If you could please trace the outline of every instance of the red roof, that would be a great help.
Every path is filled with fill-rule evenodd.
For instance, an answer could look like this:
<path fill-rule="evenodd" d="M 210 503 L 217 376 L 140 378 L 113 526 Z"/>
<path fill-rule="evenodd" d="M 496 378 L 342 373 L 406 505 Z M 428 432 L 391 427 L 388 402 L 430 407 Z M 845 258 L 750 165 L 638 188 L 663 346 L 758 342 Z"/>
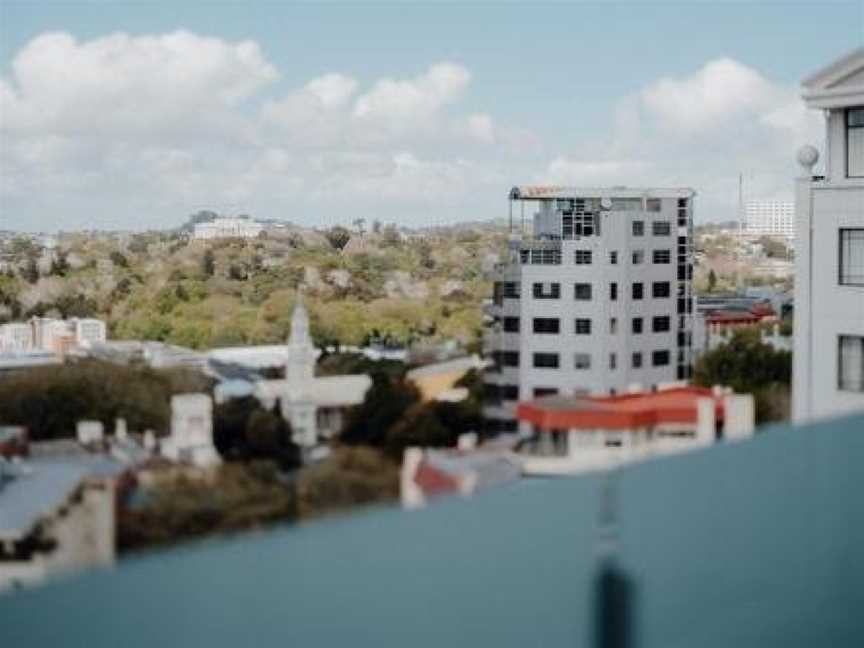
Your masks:
<path fill-rule="evenodd" d="M 711 389 L 691 386 L 653 392 L 647 392 L 598 397 L 572 397 L 550 396 L 519 404 L 517 410 L 519 420 L 528 422 L 544 430 L 561 429 L 631 429 L 647 427 L 664 423 L 696 423 L 698 418 L 697 401 L 706 397 L 715 399 L 715 418 L 722 421 L 723 415 L 722 400 L 714 397 Z"/>
<path fill-rule="evenodd" d="M 437 495 L 451 492 L 455 492 L 459 490 L 459 483 L 455 478 L 441 470 L 423 461 L 418 467 L 414 477 L 415 482 L 426 495 Z"/>
<path fill-rule="evenodd" d="M 707 324 L 728 323 L 757 323 L 762 319 L 763 315 L 759 315 L 749 311 L 716 311 L 709 313 L 706 317 Z"/>

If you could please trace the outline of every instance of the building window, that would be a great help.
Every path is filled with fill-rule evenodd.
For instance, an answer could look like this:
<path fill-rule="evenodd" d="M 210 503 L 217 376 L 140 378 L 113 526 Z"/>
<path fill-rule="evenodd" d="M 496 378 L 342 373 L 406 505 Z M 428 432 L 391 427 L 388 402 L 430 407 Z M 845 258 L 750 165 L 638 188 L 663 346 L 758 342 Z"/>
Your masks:
<path fill-rule="evenodd" d="M 533 284 L 532 290 L 534 299 L 556 299 L 560 298 L 560 284 L 556 282 L 554 283 L 546 282 L 538 283 Z"/>
<path fill-rule="evenodd" d="M 518 333 L 520 330 L 520 319 L 517 317 L 504 317 L 502 323 L 502 327 L 504 332 Z"/>
<path fill-rule="evenodd" d="M 838 389 L 844 391 L 864 392 L 864 337 L 858 336 L 841 335 L 839 339 L 838 376 Z"/>
<path fill-rule="evenodd" d="M 632 320 L 632 334 L 641 334 L 643 331 L 643 317 L 633 317 Z"/>
<path fill-rule="evenodd" d="M 661 366 L 665 366 L 669 365 L 670 361 L 670 355 L 668 350 L 661 350 L 652 352 L 652 365 L 656 367 Z"/>
<path fill-rule="evenodd" d="M 540 265 L 561 265 L 561 253 L 560 249 L 553 249 L 534 249 L 530 250 L 530 263 Z M 525 256 L 528 251 L 522 250 L 522 260 L 523 264 L 527 262 Z"/>
<path fill-rule="evenodd" d="M 576 318 L 575 321 L 575 333 L 578 335 L 590 335 L 591 331 L 591 320 L 586 318 Z"/>
<path fill-rule="evenodd" d="M 643 236 L 645 229 L 644 225 L 644 221 L 632 221 L 632 232 L 633 236 Z"/>
<path fill-rule="evenodd" d="M 592 300 L 592 285 L 589 283 L 576 283 L 574 287 L 574 298 L 577 300 Z"/>
<path fill-rule="evenodd" d="M 661 212 L 661 199 L 657 198 L 648 198 L 646 201 L 646 211 L 651 212 Z"/>
<path fill-rule="evenodd" d="M 632 285 L 632 300 L 639 300 L 643 299 L 644 293 L 644 287 L 643 283 L 639 282 L 634 282 Z"/>
<path fill-rule="evenodd" d="M 506 298 L 520 298 L 520 288 L 521 284 L 517 282 L 505 282 L 503 288 L 503 296 Z"/>
<path fill-rule="evenodd" d="M 632 354 L 632 368 L 637 369 L 642 367 L 642 352 L 636 352 Z"/>
<path fill-rule="evenodd" d="M 839 229 L 839 246 L 840 250 L 839 257 L 839 284 L 844 285 L 864 286 L 864 228 L 860 229 Z"/>
<path fill-rule="evenodd" d="M 670 250 L 666 249 L 659 249 L 653 251 L 653 257 L 652 259 L 654 264 L 669 264 L 671 261 L 671 254 Z"/>
<path fill-rule="evenodd" d="M 610 290 L 609 292 L 610 298 L 609 296 L 610 301 L 617 301 L 618 292 L 617 290 L 618 286 L 617 282 L 611 282 L 609 285 Z"/>
<path fill-rule="evenodd" d="M 592 263 L 592 250 L 576 250 L 574 254 L 574 260 L 576 265 L 588 265 Z"/>
<path fill-rule="evenodd" d="M 614 371 L 617 367 L 617 356 L 615 352 L 609 354 L 609 369 Z"/>
<path fill-rule="evenodd" d="M 850 108 L 846 112 L 847 142 L 847 177 L 864 177 L 864 107 Z"/>
<path fill-rule="evenodd" d="M 669 316 L 656 316 L 652 318 L 652 331 L 656 333 L 657 332 L 666 332 L 670 331 L 671 323 Z"/>
<path fill-rule="evenodd" d="M 574 368 L 578 370 L 583 370 L 590 369 L 591 363 L 591 358 L 590 354 L 586 353 L 575 353 L 574 356 Z"/>
<path fill-rule="evenodd" d="M 644 263 L 644 250 L 634 250 L 632 253 L 632 265 L 638 265 Z"/>
<path fill-rule="evenodd" d="M 499 392 L 500 396 L 503 400 L 512 401 L 518 400 L 518 385 L 502 385 Z"/>
<path fill-rule="evenodd" d="M 610 334 L 617 334 L 618 324 L 617 318 L 613 317 L 610 320 L 609 330 Z"/>
<path fill-rule="evenodd" d="M 670 297 L 671 289 L 670 282 L 652 282 L 652 298 L 666 298 Z"/>
<path fill-rule="evenodd" d="M 533 332 L 539 334 L 558 334 L 560 327 L 559 318 L 533 318 Z"/>
<path fill-rule="evenodd" d="M 559 368 L 559 355 L 556 353 L 533 353 L 533 366 L 536 368 Z"/>
<path fill-rule="evenodd" d="M 667 221 L 657 221 L 652 223 L 652 234 L 655 236 L 667 236 L 671 235 L 671 224 Z"/>
<path fill-rule="evenodd" d="M 536 398 L 553 395 L 557 395 L 559 391 L 558 388 L 550 387 L 535 387 L 533 390 L 533 396 Z"/>
<path fill-rule="evenodd" d="M 615 265 L 617 265 L 618 261 L 618 252 L 616 251 L 610 251 L 609 256 L 610 260 L 610 264 Z"/>
<path fill-rule="evenodd" d="M 499 356 L 501 366 L 514 367 L 519 367 L 519 352 L 511 351 L 502 351 Z"/>

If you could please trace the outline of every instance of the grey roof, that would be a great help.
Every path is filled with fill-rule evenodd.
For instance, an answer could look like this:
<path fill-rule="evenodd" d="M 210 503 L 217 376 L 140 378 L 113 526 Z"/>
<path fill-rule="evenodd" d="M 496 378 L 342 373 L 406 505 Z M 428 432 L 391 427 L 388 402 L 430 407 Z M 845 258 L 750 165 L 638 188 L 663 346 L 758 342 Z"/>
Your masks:
<path fill-rule="evenodd" d="M 864 634 L 861 582 L 864 577 L 864 512 L 859 495 L 864 488 L 864 416 L 803 427 L 779 426 L 762 430 L 754 439 L 621 468 L 611 474 L 615 497 L 605 499 L 602 474 L 546 480 L 528 480 L 469 499 L 451 498 L 411 514 L 393 509 L 200 544 L 125 561 L 113 570 L 86 574 L 66 582 L 1 598 L 0 611 L 3 645 L 150 648 L 154 646 L 366 646 L 432 648 L 447 646 L 542 647 L 591 646 L 598 574 L 603 566 L 595 525 L 601 500 L 614 504 L 616 565 L 630 578 L 633 644 L 641 647 L 696 646 L 702 648 L 856 646 Z"/>
<path fill-rule="evenodd" d="M 87 477 L 109 477 L 119 474 L 123 469 L 121 464 L 101 456 L 76 457 L 58 459 L 36 459 L 11 468 L 12 477 L 0 482 L 0 539 L 19 539 L 27 536 L 42 517 L 52 513 L 63 504 L 76 487 Z"/>

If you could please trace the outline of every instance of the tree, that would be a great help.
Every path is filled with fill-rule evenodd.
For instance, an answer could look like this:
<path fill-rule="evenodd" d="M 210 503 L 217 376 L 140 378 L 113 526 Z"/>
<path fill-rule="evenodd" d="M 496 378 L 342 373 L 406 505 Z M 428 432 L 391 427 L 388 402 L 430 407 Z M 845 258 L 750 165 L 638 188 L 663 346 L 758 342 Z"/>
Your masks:
<path fill-rule="evenodd" d="M 324 234 L 325 236 L 332 247 L 337 250 L 342 250 L 347 244 L 351 237 L 349 230 L 341 226 L 334 226 Z"/>
<path fill-rule="evenodd" d="M 708 292 L 712 292 L 715 290 L 717 283 L 717 277 L 714 269 L 710 269 L 708 276 Z"/>
<path fill-rule="evenodd" d="M 207 248 L 204 253 L 202 259 L 202 271 L 205 276 L 210 277 L 214 276 L 215 270 L 215 258 L 213 252 L 210 248 Z"/>
<path fill-rule="evenodd" d="M 791 353 L 777 350 L 761 341 L 759 329 L 735 331 L 727 343 L 702 355 L 695 367 L 694 383 L 705 386 L 723 385 L 732 387 L 736 392 L 753 394 L 756 406 L 756 420 L 760 423 L 788 418 L 788 411 L 778 413 L 776 402 L 783 391 L 788 392 L 791 379 Z"/>
<path fill-rule="evenodd" d="M 365 227 L 366 219 L 361 217 L 354 220 L 353 224 L 358 234 L 362 238 L 365 233 Z"/>
<path fill-rule="evenodd" d="M 401 243 L 401 236 L 395 224 L 389 224 L 382 229 L 382 244 L 386 247 L 398 247 Z"/>
<path fill-rule="evenodd" d="M 278 409 L 278 403 L 272 412 L 264 409 L 253 396 L 230 399 L 214 407 L 214 443 L 222 456 L 228 459 L 248 460 L 254 458 L 264 458 L 276 461 L 285 469 L 296 468 L 300 463 L 300 449 L 292 442 L 290 424 L 283 419 Z"/>
<path fill-rule="evenodd" d="M 55 258 L 52 259 L 49 275 L 54 276 L 66 276 L 70 268 L 66 255 L 61 251 L 59 251 Z"/>
<path fill-rule="evenodd" d="M 782 242 L 774 238 L 767 236 L 761 236 L 757 241 L 762 247 L 767 257 L 774 258 L 787 258 L 788 254 L 787 246 Z"/>
<path fill-rule="evenodd" d="M 123 254 L 118 251 L 114 250 L 109 254 L 109 258 L 114 266 L 125 268 L 129 268 L 128 260 Z"/>
<path fill-rule="evenodd" d="M 375 372 L 372 376 L 372 384 L 363 403 L 350 410 L 341 437 L 344 442 L 350 444 L 364 444 L 382 447 L 386 444 L 389 429 L 396 423 L 411 406 L 420 400 L 420 393 L 414 385 L 398 378 L 394 378 L 384 372 Z"/>
<path fill-rule="evenodd" d="M 39 279 L 39 272 L 37 262 L 35 256 L 32 255 L 28 257 L 26 265 L 21 274 L 22 278 L 30 284 L 35 284 Z"/>

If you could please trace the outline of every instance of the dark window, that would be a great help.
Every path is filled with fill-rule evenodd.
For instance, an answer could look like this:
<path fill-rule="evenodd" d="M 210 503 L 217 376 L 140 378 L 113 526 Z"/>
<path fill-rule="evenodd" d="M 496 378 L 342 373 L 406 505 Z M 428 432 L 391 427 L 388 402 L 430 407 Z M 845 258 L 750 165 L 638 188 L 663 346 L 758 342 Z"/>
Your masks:
<path fill-rule="evenodd" d="M 634 265 L 639 265 L 644 263 L 644 250 L 634 250 L 631 256 L 633 266 Z"/>
<path fill-rule="evenodd" d="M 533 332 L 540 334 L 555 334 L 559 333 L 560 325 L 558 318 L 533 318 Z"/>
<path fill-rule="evenodd" d="M 639 282 L 632 283 L 632 300 L 639 300 L 643 299 L 644 295 L 644 287 L 643 283 Z"/>
<path fill-rule="evenodd" d="M 632 354 L 632 367 L 637 369 L 642 367 L 642 356 L 641 352 L 636 352 Z"/>
<path fill-rule="evenodd" d="M 671 224 L 667 221 L 657 221 L 652 223 L 652 234 L 655 236 L 667 236 L 671 235 Z"/>
<path fill-rule="evenodd" d="M 838 361 L 838 389 L 845 391 L 864 392 L 864 337 L 858 336 L 840 335 L 838 345 L 839 356 Z"/>
<path fill-rule="evenodd" d="M 575 321 L 575 333 L 579 335 L 589 335 L 591 332 L 591 320 L 586 318 L 576 318 Z"/>
<path fill-rule="evenodd" d="M 617 356 L 615 352 L 609 354 L 609 369 L 614 371 L 617 367 Z"/>
<path fill-rule="evenodd" d="M 519 367 L 519 352 L 511 351 L 504 351 L 499 354 L 500 362 L 501 366 L 514 367 Z"/>
<path fill-rule="evenodd" d="M 574 254 L 574 258 L 575 264 L 580 265 L 588 265 L 592 263 L 592 250 L 576 250 Z"/>
<path fill-rule="evenodd" d="M 589 283 L 576 283 L 574 287 L 574 298 L 577 300 L 592 300 L 592 285 Z"/>
<path fill-rule="evenodd" d="M 505 282 L 503 288 L 503 296 L 507 298 L 520 298 L 520 283 L 516 282 Z"/>
<path fill-rule="evenodd" d="M 860 229 L 839 229 L 839 259 L 839 284 L 844 285 L 864 286 L 864 228 Z"/>
<path fill-rule="evenodd" d="M 671 289 L 670 282 L 652 282 L 652 298 L 666 298 L 670 297 L 670 293 Z"/>
<path fill-rule="evenodd" d="M 656 316 L 652 318 L 652 332 L 666 332 L 670 331 L 671 323 L 669 316 Z"/>
<path fill-rule="evenodd" d="M 547 282 L 541 283 L 538 282 L 533 284 L 532 290 L 534 299 L 556 299 L 560 298 L 560 284 L 556 282 L 554 283 Z"/>
<path fill-rule="evenodd" d="M 559 355 L 556 353 L 533 353 L 533 366 L 536 368 L 559 368 Z"/>
<path fill-rule="evenodd" d="M 847 142 L 847 177 L 864 177 L 864 107 L 857 107 L 846 110 Z"/>
<path fill-rule="evenodd" d="M 618 286 L 616 282 L 611 282 L 609 285 L 610 290 L 609 292 L 610 298 L 611 302 L 617 300 L 618 292 L 617 290 Z"/>
<path fill-rule="evenodd" d="M 637 334 L 641 334 L 643 331 L 643 317 L 633 317 L 632 320 L 632 333 Z"/>
<path fill-rule="evenodd" d="M 508 332 L 520 332 L 520 321 L 518 317 L 504 317 L 502 321 L 502 325 L 503 331 Z"/>
<path fill-rule="evenodd" d="M 532 249 L 530 252 L 530 263 L 540 265 L 561 265 L 561 253 L 560 249 L 553 249 Z"/>
<path fill-rule="evenodd" d="M 503 400 L 509 400 L 511 401 L 518 400 L 519 396 L 518 391 L 518 385 L 502 385 L 500 388 L 500 395 Z"/>
<path fill-rule="evenodd" d="M 656 367 L 659 366 L 665 366 L 669 365 L 670 361 L 670 355 L 668 350 L 661 350 L 652 352 L 652 365 Z"/>
<path fill-rule="evenodd" d="M 614 265 L 618 263 L 618 252 L 616 251 L 610 251 L 609 256 L 610 254 L 610 264 Z"/>
<path fill-rule="evenodd" d="M 591 358 L 590 354 L 586 353 L 575 353 L 574 356 L 574 369 L 581 370 L 590 369 L 591 363 Z"/>
<path fill-rule="evenodd" d="M 550 387 L 535 387 L 533 390 L 533 394 L 535 398 L 538 398 L 551 395 L 555 395 L 559 392 L 558 388 Z"/>
<path fill-rule="evenodd" d="M 617 334 L 618 322 L 617 318 L 613 317 L 610 320 L 609 330 L 610 334 Z"/>
<path fill-rule="evenodd" d="M 632 232 L 633 236 L 643 236 L 645 229 L 644 225 L 644 221 L 632 221 Z"/>
<path fill-rule="evenodd" d="M 669 264 L 671 261 L 671 254 L 670 250 L 666 249 L 661 249 L 659 250 L 654 250 L 652 259 L 654 264 Z"/>

